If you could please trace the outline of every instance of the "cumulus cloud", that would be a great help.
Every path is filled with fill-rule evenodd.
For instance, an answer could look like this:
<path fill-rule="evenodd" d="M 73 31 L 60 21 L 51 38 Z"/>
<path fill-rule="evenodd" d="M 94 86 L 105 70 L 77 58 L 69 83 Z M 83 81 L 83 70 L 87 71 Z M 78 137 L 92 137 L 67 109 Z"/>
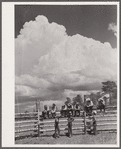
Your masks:
<path fill-rule="evenodd" d="M 16 78 L 16 85 L 21 85 L 28 86 L 34 88 L 40 88 L 45 89 L 49 87 L 50 85 L 50 84 L 47 80 L 40 78 L 38 78 L 38 77 L 25 74 L 24 75 L 18 76 L 16 76 L 15 80 Z"/>
<path fill-rule="evenodd" d="M 50 51 L 54 44 L 58 44 L 66 35 L 66 30 L 64 26 L 53 23 L 55 22 L 49 23 L 46 17 L 42 16 L 39 16 L 35 18 L 35 21 L 26 22 L 23 27 L 24 28 L 20 30 L 20 34 L 15 40 L 15 52 L 16 74 L 18 75 L 27 73 L 31 73 L 31 68 L 32 70 L 33 65 L 38 63 L 38 59 L 43 55 L 47 54 Z"/>
<path fill-rule="evenodd" d="M 98 83 L 105 79 L 111 80 L 112 79 L 116 78 L 116 50 L 112 49 L 109 43 L 101 43 L 92 39 L 87 38 L 80 35 L 74 35 L 76 36 L 68 37 L 68 38 L 57 45 L 46 55 L 41 57 L 39 60 L 39 64 L 35 66 L 34 67 L 34 73 L 39 76 L 44 76 L 42 75 L 48 74 L 49 75 L 45 78 L 52 83 L 57 84 L 61 86 L 65 85 L 72 86 L 83 86 L 87 84 L 87 85 L 93 83 L 93 84 L 98 82 Z"/>
<path fill-rule="evenodd" d="M 35 21 L 26 22 L 20 32 L 20 34 L 15 40 L 15 60 L 16 68 L 15 66 L 16 72 L 16 94 L 20 96 L 27 96 L 42 97 L 46 99 L 56 100 L 59 99 L 64 99 L 66 95 L 64 90 L 82 91 L 97 90 L 101 88 L 101 81 L 111 80 L 116 81 L 117 77 L 117 49 L 113 49 L 110 44 L 106 42 L 102 43 L 91 38 L 88 38 L 78 34 L 77 35 L 69 36 L 67 35 L 65 27 L 54 22 L 50 23 L 46 17 L 42 16 L 35 17 Z M 111 29 L 111 24 L 109 29 Z"/>
<path fill-rule="evenodd" d="M 32 96 L 36 94 L 36 89 L 31 88 L 31 87 L 20 85 L 16 85 L 15 88 L 16 95 L 21 96 Z"/>
<path fill-rule="evenodd" d="M 114 23 L 110 23 L 108 27 L 108 30 L 111 30 L 117 38 L 117 25 Z"/>
<path fill-rule="evenodd" d="M 28 75 L 23 75 L 19 76 L 16 76 L 16 81 L 15 90 L 16 96 L 30 97 L 34 99 L 35 101 L 35 98 L 39 98 L 45 100 L 53 100 L 62 99 L 63 97 L 63 92 L 59 90 L 55 90 L 51 89 L 53 85 L 44 79 L 35 77 Z M 25 99 L 24 97 L 23 99 Z"/>
<path fill-rule="evenodd" d="M 74 96 L 75 98 L 77 95 L 81 95 L 81 96 L 84 101 L 84 95 L 90 95 L 92 93 L 96 93 L 100 91 L 98 90 L 84 91 L 75 91 L 66 89 L 65 88 L 64 93 L 66 97 L 70 97 L 72 100 Z"/>

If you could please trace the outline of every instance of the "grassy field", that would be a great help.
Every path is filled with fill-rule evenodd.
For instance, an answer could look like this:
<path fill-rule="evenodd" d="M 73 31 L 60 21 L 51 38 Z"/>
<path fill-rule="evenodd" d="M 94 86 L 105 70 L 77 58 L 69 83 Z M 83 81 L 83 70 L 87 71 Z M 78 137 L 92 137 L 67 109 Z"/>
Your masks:
<path fill-rule="evenodd" d="M 16 140 L 15 143 L 18 144 L 63 144 L 61 145 L 66 144 L 116 144 L 117 142 L 117 134 L 112 132 L 100 132 L 96 135 L 91 135 L 87 134 L 85 135 L 78 132 L 78 135 L 76 131 L 73 131 L 73 136 L 71 138 L 67 137 L 65 132 L 61 132 L 60 138 L 55 139 L 55 138 L 52 137 L 52 133 L 49 134 L 41 137 L 28 137 L 20 140 Z"/>

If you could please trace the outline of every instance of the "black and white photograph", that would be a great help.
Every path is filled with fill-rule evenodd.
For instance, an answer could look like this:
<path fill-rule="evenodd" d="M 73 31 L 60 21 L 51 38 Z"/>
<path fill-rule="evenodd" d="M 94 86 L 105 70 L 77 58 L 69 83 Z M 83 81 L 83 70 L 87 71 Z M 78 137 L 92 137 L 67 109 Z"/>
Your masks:
<path fill-rule="evenodd" d="M 13 103 L 12 109 L 14 120 L 13 138 L 15 145 L 28 145 L 33 147 L 37 145 L 44 147 L 50 147 L 54 146 L 63 147 L 71 146 L 84 147 L 89 145 L 92 146 L 103 146 L 114 147 L 119 144 L 119 63 L 119 2 L 70 2 L 50 2 L 46 3 L 42 2 L 21 2 L 15 2 L 13 12 L 14 38 L 13 42 L 14 52 L 13 58 L 14 64 L 14 87 L 13 98 L 8 100 Z"/>

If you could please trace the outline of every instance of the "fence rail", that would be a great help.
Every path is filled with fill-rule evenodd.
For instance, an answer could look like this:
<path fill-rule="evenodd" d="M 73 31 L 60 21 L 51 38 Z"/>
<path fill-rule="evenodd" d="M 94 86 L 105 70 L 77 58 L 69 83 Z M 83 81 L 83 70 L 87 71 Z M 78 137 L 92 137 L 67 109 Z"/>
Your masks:
<path fill-rule="evenodd" d="M 34 114 L 38 114 L 38 112 L 29 112 L 27 113 L 15 113 L 15 115 L 23 115 Z"/>
<path fill-rule="evenodd" d="M 49 120 L 51 119 L 41 121 L 39 116 L 40 114 L 39 110 L 38 113 L 36 112 L 35 111 L 37 120 L 29 120 L 15 121 L 15 137 L 19 137 L 25 133 L 24 135 L 26 135 L 25 131 L 26 132 L 30 132 L 32 133 L 33 131 L 37 133 L 39 137 L 41 132 L 43 133 L 46 132 L 50 132 L 55 130 L 54 128 L 54 124 L 55 120 L 53 119 Z M 97 123 L 97 130 L 100 131 L 116 131 L 117 129 L 117 110 L 110 110 L 103 113 L 97 113 L 97 115 L 95 116 Z M 79 118 L 76 117 L 73 123 L 73 130 L 79 130 L 79 132 L 84 132 L 86 125 L 85 121 L 86 121 L 87 118 L 88 120 L 88 116 L 84 115 L 86 116 L 77 117 Z M 67 130 L 67 118 L 63 119 L 60 118 L 59 122 L 60 130 L 62 131 Z M 18 113 L 15 115 L 19 115 Z M 115 107 L 116 109 L 116 106 L 112 106 Z M 108 107 L 111 108 L 112 108 L 112 107 Z M 81 113 L 83 112 L 82 110 Z M 34 128 L 29 128 L 32 127 Z M 28 114 L 30 114 L 29 112 Z M 33 114 L 32 112 L 31 114 Z M 51 127 L 53 128 L 50 128 Z M 62 128 L 63 127 L 65 128 Z"/>
<path fill-rule="evenodd" d="M 15 124 L 26 123 L 31 123 L 39 121 L 37 120 L 27 120 L 25 121 L 16 121 Z"/>
<path fill-rule="evenodd" d="M 37 126 L 37 124 L 32 124 L 28 125 L 22 125 L 21 126 L 19 125 L 14 127 L 17 128 L 28 127 Z"/>
<path fill-rule="evenodd" d="M 16 133 L 25 132 L 30 131 L 37 130 L 37 128 L 30 128 L 32 129 L 28 129 L 18 130 L 14 132 Z"/>
<path fill-rule="evenodd" d="M 38 114 L 38 112 L 30 112 L 26 113 L 15 113 L 15 116 L 18 115 L 22 116 L 32 114 Z M 117 108 L 117 106 L 108 106 L 104 109 L 114 108 Z M 93 110 L 97 109 L 95 110 L 100 111 L 99 109 L 93 108 Z M 84 110 L 79 111 L 82 113 L 83 111 Z M 39 114 L 42 114 L 42 112 L 39 112 Z M 61 113 L 59 111 L 56 113 Z M 113 110 L 116 111 L 118 110 Z M 106 112 L 108 112 L 107 110 Z M 110 111 L 109 110 L 109 112 L 110 112 Z"/>

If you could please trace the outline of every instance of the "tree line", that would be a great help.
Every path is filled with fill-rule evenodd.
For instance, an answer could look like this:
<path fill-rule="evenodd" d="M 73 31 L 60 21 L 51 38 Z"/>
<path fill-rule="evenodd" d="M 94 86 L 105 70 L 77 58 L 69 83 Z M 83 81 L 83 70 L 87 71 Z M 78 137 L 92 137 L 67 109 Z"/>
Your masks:
<path fill-rule="evenodd" d="M 84 99 L 88 97 L 92 100 L 94 105 L 97 105 L 97 99 L 99 99 L 102 95 L 102 91 L 104 95 L 105 94 L 109 94 L 110 98 L 110 103 L 108 104 L 112 105 L 116 105 L 117 103 L 117 86 L 115 82 L 113 81 L 105 81 L 107 82 L 102 82 L 102 88 L 100 92 L 92 93 L 91 93 L 88 95 L 84 95 Z M 74 105 L 77 103 L 75 102 L 79 102 L 79 103 L 83 108 L 84 102 L 84 101 L 81 95 L 79 93 L 77 96 L 73 97 L 72 101 L 69 97 L 65 98 L 67 99 L 65 102 L 66 106 L 68 103 L 72 103 Z M 33 113 L 34 112 L 37 110 L 33 109 Z M 26 113 L 28 113 L 27 109 L 25 112 Z M 49 108 L 51 109 L 51 105 Z"/>
<path fill-rule="evenodd" d="M 86 99 L 88 97 L 92 100 L 94 105 L 97 105 L 97 99 L 101 98 L 103 95 L 108 94 L 109 94 L 109 100 L 110 98 L 109 103 L 111 105 L 116 105 L 117 103 L 117 86 L 115 82 L 113 81 L 105 81 L 107 82 L 102 82 L 102 90 L 99 92 L 93 93 L 87 94 L 89 95 L 84 95 L 84 99 Z M 82 105 L 83 107 L 84 101 L 85 100 L 83 100 L 81 95 L 78 94 L 76 97 L 73 97 L 72 101 L 68 96 L 67 99 L 65 102 L 65 104 L 71 103 L 70 102 L 74 105 L 77 103 L 75 102 L 79 102 L 81 106 Z M 104 99 L 106 98 L 105 96 Z"/>

